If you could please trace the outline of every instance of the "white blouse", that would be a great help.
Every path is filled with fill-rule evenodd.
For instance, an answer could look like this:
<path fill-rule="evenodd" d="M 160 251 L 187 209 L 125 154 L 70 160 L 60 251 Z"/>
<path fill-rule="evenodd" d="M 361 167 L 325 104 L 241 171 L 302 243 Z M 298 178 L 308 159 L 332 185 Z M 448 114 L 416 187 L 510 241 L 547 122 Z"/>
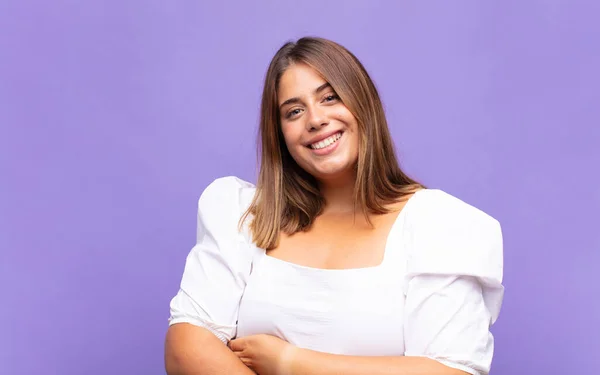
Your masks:
<path fill-rule="evenodd" d="M 234 177 L 215 179 L 199 198 L 198 211 L 197 242 L 188 255 L 179 291 L 170 304 L 170 324 L 185 322 L 207 328 L 225 343 L 233 338 L 262 333 L 277 336 L 299 347 L 335 354 L 374 356 L 392 355 L 423 356 L 472 374 L 488 374 L 492 359 L 494 341 L 489 329 L 498 317 L 503 298 L 503 247 L 501 229 L 497 220 L 474 207 L 440 190 L 432 189 L 421 190 L 411 197 L 393 225 L 387 239 L 383 263 L 377 266 L 353 269 L 320 269 L 297 265 L 270 256 L 253 244 L 247 226 L 238 232 L 238 221 L 251 202 L 255 189 L 253 185 Z"/>

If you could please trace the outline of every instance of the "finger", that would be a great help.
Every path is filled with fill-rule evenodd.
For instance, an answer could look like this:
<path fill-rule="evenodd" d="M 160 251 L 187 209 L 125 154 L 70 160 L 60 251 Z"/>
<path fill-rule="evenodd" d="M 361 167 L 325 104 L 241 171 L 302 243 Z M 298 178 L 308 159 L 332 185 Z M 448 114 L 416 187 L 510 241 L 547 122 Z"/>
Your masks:
<path fill-rule="evenodd" d="M 251 369 L 253 369 L 253 365 L 251 360 L 250 358 L 242 357 L 240 359 L 243 364 L 247 367 Z"/>
<path fill-rule="evenodd" d="M 243 364 L 250 368 L 251 368 L 253 363 L 251 357 L 248 356 L 246 352 L 240 351 L 233 351 L 233 352 Z"/>
<path fill-rule="evenodd" d="M 245 338 L 237 338 L 239 339 L 230 340 L 229 345 L 228 343 L 229 348 L 233 351 L 242 351 L 246 349 L 248 345 L 248 340 Z"/>

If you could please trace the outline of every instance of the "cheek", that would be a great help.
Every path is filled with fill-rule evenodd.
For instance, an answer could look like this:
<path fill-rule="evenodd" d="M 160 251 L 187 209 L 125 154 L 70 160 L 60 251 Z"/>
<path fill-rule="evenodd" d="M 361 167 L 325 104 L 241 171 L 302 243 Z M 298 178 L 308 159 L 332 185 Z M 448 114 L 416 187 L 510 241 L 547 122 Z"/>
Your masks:
<path fill-rule="evenodd" d="M 344 123 L 348 128 L 355 129 L 357 128 L 357 124 L 356 119 L 348 109 L 344 107 L 345 108 L 341 108 L 332 114 L 333 119 L 340 122 Z"/>
<path fill-rule="evenodd" d="M 285 140 L 286 144 L 290 147 L 298 146 L 301 142 L 302 137 L 303 133 L 303 129 L 300 124 L 294 124 L 289 124 L 289 126 L 284 125 L 282 128 L 282 133 Z"/>
<path fill-rule="evenodd" d="M 290 128 L 285 126 L 282 126 L 281 130 L 282 132 L 283 138 L 288 147 L 291 142 L 293 137 L 292 138 L 292 133 Z"/>
<path fill-rule="evenodd" d="M 345 121 L 347 118 L 346 110 L 342 109 L 341 109 L 332 113 L 331 116 L 334 120 L 341 121 L 345 122 Z"/>
<path fill-rule="evenodd" d="M 283 127 L 282 132 L 285 144 L 288 150 L 293 157 L 297 156 L 299 151 L 298 147 L 304 147 L 300 141 L 301 133 L 297 132 L 292 129 L 284 129 Z"/>

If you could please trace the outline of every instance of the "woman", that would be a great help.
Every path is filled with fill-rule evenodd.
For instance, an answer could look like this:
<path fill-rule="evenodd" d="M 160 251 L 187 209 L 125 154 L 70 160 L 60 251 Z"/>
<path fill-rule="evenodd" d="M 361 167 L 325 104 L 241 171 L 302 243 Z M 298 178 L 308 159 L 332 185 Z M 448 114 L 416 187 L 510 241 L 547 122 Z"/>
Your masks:
<path fill-rule="evenodd" d="M 233 177 L 218 179 L 208 186 L 199 199 L 197 243 L 188 256 L 179 292 L 171 302 L 171 317 L 166 343 L 166 365 L 168 374 L 429 374 L 488 374 L 493 354 L 493 337 L 488 329 L 498 316 L 503 296 L 502 277 L 502 237 L 499 223 L 487 214 L 442 191 L 423 187 L 405 174 L 398 166 L 379 95 L 364 67 L 349 51 L 334 42 L 317 38 L 305 38 L 284 45 L 274 57 L 267 72 L 262 101 L 260 129 L 262 156 L 257 186 Z"/>

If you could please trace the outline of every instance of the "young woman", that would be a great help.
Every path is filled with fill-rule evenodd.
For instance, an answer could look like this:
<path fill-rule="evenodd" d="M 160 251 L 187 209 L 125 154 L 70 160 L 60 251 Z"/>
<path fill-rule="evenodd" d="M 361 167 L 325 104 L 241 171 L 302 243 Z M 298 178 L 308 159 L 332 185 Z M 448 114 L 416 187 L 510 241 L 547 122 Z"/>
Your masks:
<path fill-rule="evenodd" d="M 398 165 L 379 95 L 369 76 L 357 58 L 337 43 L 317 38 L 305 38 L 284 45 L 274 56 L 266 75 L 261 112 L 261 163 L 257 186 L 233 177 L 219 178 L 208 186 L 199 199 L 197 241 L 187 259 L 179 291 L 171 302 L 171 319 L 166 341 L 166 366 L 168 374 L 371 374 L 437 375 L 488 374 L 493 354 L 493 338 L 489 328 L 497 318 L 503 298 L 503 251 L 501 227 L 493 217 L 438 189 L 428 189 L 408 177 Z"/>

